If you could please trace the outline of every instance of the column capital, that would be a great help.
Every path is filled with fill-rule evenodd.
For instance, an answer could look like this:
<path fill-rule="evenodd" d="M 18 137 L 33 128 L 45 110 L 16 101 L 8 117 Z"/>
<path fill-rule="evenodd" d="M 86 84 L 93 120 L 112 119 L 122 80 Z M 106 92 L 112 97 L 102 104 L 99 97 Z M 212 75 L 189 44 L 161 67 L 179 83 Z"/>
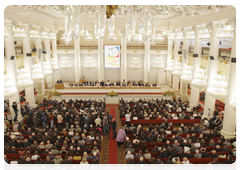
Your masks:
<path fill-rule="evenodd" d="M 228 24 L 229 26 L 230 24 L 233 29 L 233 35 L 236 36 L 236 18 L 235 18 L 231 20 L 228 20 L 227 24 Z"/>
<path fill-rule="evenodd" d="M 6 20 L 5 18 L 4 23 L 5 32 L 6 30 L 8 33 L 13 32 L 13 21 L 11 20 Z"/>
<path fill-rule="evenodd" d="M 212 21 L 214 22 L 207 23 L 207 25 L 208 29 L 212 32 L 210 33 L 216 32 L 214 33 L 218 32 L 220 27 L 221 23 L 217 21 Z"/>
<path fill-rule="evenodd" d="M 125 36 L 126 34 L 126 30 L 119 30 L 121 36 Z"/>

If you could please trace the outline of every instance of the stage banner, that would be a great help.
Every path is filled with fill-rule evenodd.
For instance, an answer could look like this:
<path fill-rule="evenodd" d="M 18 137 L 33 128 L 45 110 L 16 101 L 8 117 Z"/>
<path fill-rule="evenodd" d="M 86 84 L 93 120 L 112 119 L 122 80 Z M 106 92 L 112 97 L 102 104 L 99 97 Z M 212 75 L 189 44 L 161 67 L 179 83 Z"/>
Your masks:
<path fill-rule="evenodd" d="M 120 45 L 105 45 L 105 67 L 108 68 L 119 68 L 120 66 Z"/>

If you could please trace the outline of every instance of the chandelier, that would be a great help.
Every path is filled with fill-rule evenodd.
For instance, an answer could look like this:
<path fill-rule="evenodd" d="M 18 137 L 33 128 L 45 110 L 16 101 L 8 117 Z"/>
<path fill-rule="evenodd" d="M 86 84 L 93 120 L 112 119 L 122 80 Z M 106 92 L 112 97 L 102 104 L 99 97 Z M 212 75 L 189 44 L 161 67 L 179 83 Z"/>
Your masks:
<path fill-rule="evenodd" d="M 49 36 L 50 40 L 55 40 L 56 38 L 56 34 L 52 33 L 50 33 Z"/>
<path fill-rule="evenodd" d="M 41 39 L 48 39 L 46 40 L 50 39 L 50 38 L 47 32 L 41 32 L 40 35 L 41 35 Z"/>
<path fill-rule="evenodd" d="M 17 75 L 18 82 L 18 86 L 24 88 L 31 87 L 29 86 L 33 85 L 33 82 L 30 78 L 30 76 L 28 72 L 24 67 L 23 65 L 20 69 L 19 71 L 18 69 L 18 77 Z"/>
<path fill-rule="evenodd" d="M 183 40 L 184 39 L 183 36 L 183 32 L 180 31 L 182 30 L 178 30 L 178 33 L 176 35 L 176 39 L 179 40 Z"/>
<path fill-rule="evenodd" d="M 92 34 L 88 33 L 88 31 L 85 31 L 84 37 L 85 41 L 92 41 L 93 39 Z"/>
<path fill-rule="evenodd" d="M 159 33 L 155 35 L 155 41 L 163 41 L 164 39 L 164 34 Z"/>
<path fill-rule="evenodd" d="M 59 67 L 56 59 L 53 57 L 51 60 L 52 71 L 53 69 L 54 71 L 59 69 Z"/>
<path fill-rule="evenodd" d="M 89 53 L 87 57 L 86 58 L 84 66 L 86 68 L 94 68 L 95 66 L 94 62 L 93 61 L 93 57 L 90 56 L 90 51 L 89 49 Z"/>
<path fill-rule="evenodd" d="M 163 61 L 162 60 L 162 56 L 161 58 L 159 54 L 158 57 L 156 57 L 153 65 L 153 68 L 160 69 L 164 68 Z M 159 51 L 157 52 L 159 53 Z"/>
<path fill-rule="evenodd" d="M 166 70 L 171 72 L 172 71 L 174 70 L 173 65 L 174 67 L 174 60 L 170 59 L 169 58 Z"/>
<path fill-rule="evenodd" d="M 9 34 L 4 32 L 4 38 L 8 38 L 8 36 Z"/>
<path fill-rule="evenodd" d="M 59 38 L 64 41 L 66 40 L 66 34 L 62 34 L 62 37 Z"/>
<path fill-rule="evenodd" d="M 139 40 L 141 39 L 140 35 L 136 34 L 135 35 L 136 23 L 136 19 L 135 6 L 133 5 L 132 9 L 128 9 L 127 12 L 126 28 L 126 33 L 127 41 L 130 42 L 134 40 L 134 38 L 138 38 L 136 39 Z"/>
<path fill-rule="evenodd" d="M 62 64 L 60 66 L 63 68 L 71 68 L 72 66 L 70 63 L 69 57 L 67 57 L 67 51 L 65 51 L 65 55 L 66 56 L 62 57 Z"/>
<path fill-rule="evenodd" d="M 186 37 L 187 40 L 195 40 L 195 32 L 191 30 L 188 30 Z"/>
<path fill-rule="evenodd" d="M 212 97 L 217 98 L 222 98 L 226 97 L 227 93 L 227 89 L 228 83 L 226 81 L 226 76 L 222 76 L 221 73 L 222 72 L 218 72 L 216 76 L 213 77 L 213 80 L 211 84 L 210 83 L 210 88 L 207 89 L 207 91 Z"/>
<path fill-rule="evenodd" d="M 142 39 L 139 41 L 141 41 L 145 42 L 144 41 L 148 40 L 149 37 L 150 39 L 154 37 L 155 31 L 155 20 L 154 16 L 151 12 L 150 6 L 146 6 L 142 9 L 140 9 L 139 14 L 139 34 Z"/>
<path fill-rule="evenodd" d="M 168 32 L 168 37 L 170 40 L 174 40 L 176 37 L 176 35 L 172 30 Z"/>
<path fill-rule="evenodd" d="M 14 28 L 13 27 L 14 37 L 16 39 L 22 39 L 26 38 L 26 34 L 23 28 L 22 30 L 18 25 L 16 29 Z"/>
<path fill-rule="evenodd" d="M 206 26 L 205 28 L 200 30 L 199 38 L 202 39 L 211 39 L 210 32 L 212 31 L 208 30 L 208 29 Z"/>
<path fill-rule="evenodd" d="M 197 70 L 196 69 L 196 74 L 194 76 L 194 80 L 191 82 L 193 86 L 195 86 L 197 88 L 202 89 L 206 87 L 207 85 L 207 80 L 206 82 L 207 78 L 206 71 L 203 66 L 199 66 L 201 67 Z"/>
<path fill-rule="evenodd" d="M 233 97 L 235 98 L 231 101 L 230 102 L 230 106 L 235 112 L 236 110 L 236 96 Z"/>
<path fill-rule="evenodd" d="M 39 38 L 40 38 L 40 37 L 37 31 L 36 30 L 35 32 L 33 28 L 30 32 L 29 30 L 29 35 L 30 39 L 35 40 Z"/>
<path fill-rule="evenodd" d="M 180 76 L 182 72 L 181 69 L 182 71 L 182 67 L 180 62 L 176 62 L 178 63 L 175 63 L 174 70 L 172 73 L 173 75 Z"/>
<path fill-rule="evenodd" d="M 53 72 L 51 69 L 51 64 L 46 60 L 44 60 L 43 65 L 43 74 L 47 76 L 47 75 L 51 75 Z"/>
<path fill-rule="evenodd" d="M 192 79 L 192 68 L 193 70 L 192 66 L 185 66 L 181 77 L 181 80 L 188 82 L 190 82 Z"/>
<path fill-rule="evenodd" d="M 42 71 L 40 64 L 39 64 L 36 62 L 35 61 L 33 66 L 32 64 L 32 79 L 35 80 L 40 80 L 44 78 L 44 74 L 43 76 Z"/>
<path fill-rule="evenodd" d="M 95 16 L 96 17 L 95 20 L 95 37 L 96 39 L 103 38 L 105 34 L 106 20 L 106 10 L 103 9 L 103 6 L 97 6 L 97 8 Z"/>
<path fill-rule="evenodd" d="M 221 39 L 232 39 L 233 35 L 233 27 L 230 25 L 225 25 L 224 27 L 220 29 L 219 33 L 217 35 L 218 38 Z"/>
<path fill-rule="evenodd" d="M 130 66 L 130 68 L 136 69 L 140 69 L 141 67 L 140 61 L 136 54 L 136 50 L 135 53 L 135 55 L 132 59 Z"/>
<path fill-rule="evenodd" d="M 112 15 L 108 20 L 108 28 L 109 34 L 108 38 L 110 41 L 114 41 L 118 38 L 117 37 L 116 38 L 114 32 L 115 28 L 114 19 L 114 15 Z"/>
<path fill-rule="evenodd" d="M 51 66 L 53 67 L 51 67 L 53 71 L 60 69 L 59 68 L 56 58 L 52 55 L 53 51 L 51 51 Z"/>
<path fill-rule="evenodd" d="M 65 42 L 68 43 L 69 43 L 73 40 L 71 39 L 76 39 L 78 38 L 80 33 L 79 22 L 79 6 L 77 5 L 67 5 L 66 8 L 65 26 L 65 32 L 66 38 Z"/>
<path fill-rule="evenodd" d="M 4 76 L 4 99 L 9 99 L 13 97 L 13 96 L 17 94 L 17 89 L 13 88 L 13 85 L 11 81 L 10 77 L 8 77 L 5 73 Z"/>

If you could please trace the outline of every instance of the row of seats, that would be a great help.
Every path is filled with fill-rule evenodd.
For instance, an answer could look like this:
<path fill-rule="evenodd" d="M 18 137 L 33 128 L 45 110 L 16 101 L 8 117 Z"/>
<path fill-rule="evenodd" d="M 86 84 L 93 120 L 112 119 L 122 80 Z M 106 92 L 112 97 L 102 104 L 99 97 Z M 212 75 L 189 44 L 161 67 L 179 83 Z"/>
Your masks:
<path fill-rule="evenodd" d="M 161 124 L 166 121 L 164 120 L 166 119 L 148 119 L 150 120 L 144 119 L 141 119 L 137 120 L 130 120 L 130 124 L 138 125 L 139 124 L 143 125 L 146 124 L 144 125 L 155 124 Z M 200 119 L 176 119 L 178 120 L 172 119 L 168 119 L 168 123 L 177 124 L 189 124 L 200 123 Z M 122 124 L 124 125 L 126 124 L 126 120 L 122 120 Z"/>
<path fill-rule="evenodd" d="M 4 166 L 4 170 L 19 170 L 22 168 L 19 166 L 11 166 L 13 167 L 8 166 Z M 84 170 L 91 170 L 91 169 L 90 165 L 89 167 L 84 167 Z M 25 166 L 24 168 L 25 170 L 32 169 L 32 167 L 29 167 Z M 73 167 L 70 166 L 65 167 L 66 170 L 69 170 Z M 57 166 L 54 168 L 58 169 L 62 169 L 62 167 L 61 166 Z M 52 167 L 50 166 L 46 166 L 46 169 L 52 169 Z M 36 166 L 37 169 L 41 169 L 41 167 L 40 166 Z M 80 170 L 80 167 L 77 167 L 76 170 Z M 95 166 L 95 170 L 97 170 L 100 168 L 96 167 Z"/>
<path fill-rule="evenodd" d="M 232 165 L 221 165 L 221 169 L 225 169 L 232 168 Z M 141 170 L 140 166 L 137 165 L 135 166 L 134 167 L 135 170 L 137 169 L 138 170 L 138 169 Z M 149 169 L 151 168 L 151 165 L 148 165 L 144 166 L 144 168 Z M 196 168 L 200 165 L 195 165 L 192 167 Z M 171 166 L 169 165 L 165 166 L 168 168 Z M 129 166 L 127 169 L 127 170 L 131 170 Z M 160 167 L 160 165 L 156 165 L 156 167 Z M 201 164 L 204 166 L 206 166 L 206 164 Z M 190 167 L 187 165 L 185 165 L 185 167 Z M 176 167 L 178 166 L 173 166 Z"/>
<path fill-rule="evenodd" d="M 5 155 L 6 155 L 8 159 L 13 159 L 14 156 L 17 160 L 18 159 L 20 158 L 20 156 L 24 156 L 26 154 L 19 154 L 5 153 Z M 46 157 L 50 154 L 38 154 L 41 158 L 42 159 L 46 159 Z M 66 155 L 67 157 L 67 154 L 51 154 L 54 155 L 61 155 L 61 156 L 64 160 Z M 83 156 L 83 154 L 81 153 L 79 153 L 79 156 Z M 70 154 L 71 156 L 75 156 L 75 154 Z M 95 155 L 100 157 L 100 155 L 99 154 Z M 30 154 L 31 156 L 35 154 Z"/>

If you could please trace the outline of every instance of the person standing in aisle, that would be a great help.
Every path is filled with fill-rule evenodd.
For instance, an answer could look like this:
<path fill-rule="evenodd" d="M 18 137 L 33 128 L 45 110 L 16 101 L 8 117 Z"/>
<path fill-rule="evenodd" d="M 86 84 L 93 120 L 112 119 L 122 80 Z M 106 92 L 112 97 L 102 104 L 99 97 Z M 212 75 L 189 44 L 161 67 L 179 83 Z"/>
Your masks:
<path fill-rule="evenodd" d="M 14 118 L 14 122 L 16 122 L 17 121 L 18 113 L 17 103 L 15 102 L 13 102 L 12 108 L 14 109 L 15 117 Z"/>
<path fill-rule="evenodd" d="M 106 132 L 109 134 L 110 134 L 110 132 L 108 128 L 108 118 L 106 114 L 103 119 L 103 131 L 105 136 Z"/>
<path fill-rule="evenodd" d="M 112 120 L 112 125 L 113 135 L 112 139 L 115 139 L 116 137 L 116 121 L 114 117 Z"/>
<path fill-rule="evenodd" d="M 127 127 L 130 127 L 130 114 L 128 113 L 125 114 L 126 122 Z"/>
<path fill-rule="evenodd" d="M 117 141 L 117 143 L 118 147 L 122 146 L 125 138 L 126 138 L 126 134 L 124 128 L 120 128 L 122 129 L 119 129 L 116 141 Z"/>

